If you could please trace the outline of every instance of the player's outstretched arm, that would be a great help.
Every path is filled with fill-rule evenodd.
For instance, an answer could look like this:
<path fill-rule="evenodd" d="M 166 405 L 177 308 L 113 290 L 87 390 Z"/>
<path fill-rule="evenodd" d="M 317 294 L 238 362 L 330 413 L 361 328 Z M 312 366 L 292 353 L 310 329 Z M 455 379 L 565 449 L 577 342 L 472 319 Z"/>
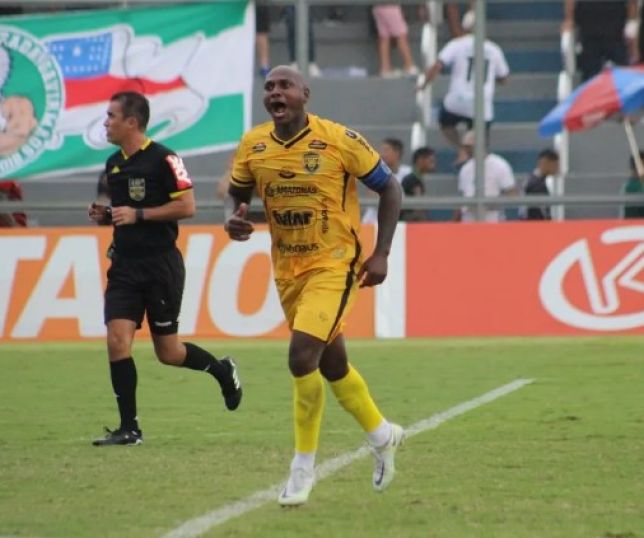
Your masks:
<path fill-rule="evenodd" d="M 385 279 L 387 274 L 387 260 L 400 213 L 402 197 L 402 189 L 396 178 L 390 175 L 384 189 L 378 193 L 380 198 L 378 208 L 378 229 L 376 245 L 373 253 L 363 264 L 358 275 L 361 287 L 380 285 Z"/>

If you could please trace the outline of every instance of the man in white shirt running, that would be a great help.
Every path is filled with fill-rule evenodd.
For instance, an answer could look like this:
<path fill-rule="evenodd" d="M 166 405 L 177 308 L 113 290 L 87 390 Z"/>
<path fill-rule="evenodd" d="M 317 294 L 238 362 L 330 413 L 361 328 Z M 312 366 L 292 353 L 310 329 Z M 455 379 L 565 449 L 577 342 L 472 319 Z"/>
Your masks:
<path fill-rule="evenodd" d="M 418 89 L 422 89 L 429 84 L 448 66 L 451 70 L 450 85 L 442 104 L 439 116 L 439 124 L 444 135 L 454 147 L 459 148 L 460 137 L 456 126 L 464 122 L 468 129 L 472 129 L 474 114 L 474 57 L 475 41 L 471 31 L 474 25 L 474 11 L 469 11 L 464 15 L 462 25 L 467 34 L 450 40 L 439 53 L 437 61 L 425 72 L 425 81 Z M 509 67 L 502 50 L 497 44 L 489 40 L 484 41 L 484 112 L 486 124 L 488 129 L 494 117 L 493 102 L 496 82 L 504 83 L 509 75 Z M 462 161 L 464 156 L 461 151 L 458 161 Z"/>
<path fill-rule="evenodd" d="M 484 195 L 488 197 L 513 196 L 517 194 L 516 181 L 510 164 L 502 157 L 493 153 L 488 153 L 485 158 L 484 171 Z M 473 155 L 475 139 L 473 131 L 468 131 L 464 136 L 461 144 L 469 159 L 461 168 L 458 175 L 458 190 L 466 198 L 473 198 L 475 194 L 475 162 Z M 456 210 L 454 220 L 466 222 L 476 221 L 476 208 L 471 206 L 466 206 Z M 502 209 L 486 209 L 484 221 L 489 222 L 498 222 L 504 220 L 504 213 Z"/>

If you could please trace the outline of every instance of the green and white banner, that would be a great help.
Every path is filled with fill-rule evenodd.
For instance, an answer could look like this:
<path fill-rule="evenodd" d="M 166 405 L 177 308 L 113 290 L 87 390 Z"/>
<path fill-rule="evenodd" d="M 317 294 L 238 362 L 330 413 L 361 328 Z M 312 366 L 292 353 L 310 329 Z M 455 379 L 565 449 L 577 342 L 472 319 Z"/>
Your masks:
<path fill-rule="evenodd" d="M 0 177 L 21 178 L 100 168 L 114 148 L 106 141 L 103 124 L 110 95 L 118 91 L 131 90 L 142 92 L 150 99 L 151 115 L 148 134 L 184 156 L 212 152 L 233 147 L 250 124 L 254 30 L 254 13 L 252 1 L 222 1 L 217 3 L 83 11 L 4 18 L 0 23 Z"/>

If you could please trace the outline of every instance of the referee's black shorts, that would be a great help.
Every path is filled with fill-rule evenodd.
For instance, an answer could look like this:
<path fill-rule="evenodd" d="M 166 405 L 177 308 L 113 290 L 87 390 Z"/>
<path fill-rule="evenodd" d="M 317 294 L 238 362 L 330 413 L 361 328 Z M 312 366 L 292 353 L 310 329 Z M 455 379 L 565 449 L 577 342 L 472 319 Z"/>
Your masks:
<path fill-rule="evenodd" d="M 135 321 L 138 330 L 141 326 L 145 312 L 151 333 L 161 335 L 176 334 L 178 330 L 178 323 L 185 278 L 185 269 L 181 253 L 176 248 L 171 250 L 139 257 L 126 257 L 115 254 L 110 268 L 107 273 L 107 287 L 105 293 L 105 306 L 104 315 L 105 323 L 115 319 L 125 319 Z"/>

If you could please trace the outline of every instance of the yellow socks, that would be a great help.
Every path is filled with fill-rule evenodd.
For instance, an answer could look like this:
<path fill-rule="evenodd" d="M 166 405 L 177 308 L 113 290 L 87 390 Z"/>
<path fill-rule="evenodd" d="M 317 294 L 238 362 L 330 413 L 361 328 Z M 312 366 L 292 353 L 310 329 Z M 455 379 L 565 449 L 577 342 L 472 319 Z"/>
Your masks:
<path fill-rule="evenodd" d="M 294 417 L 295 439 L 295 451 L 302 453 L 310 453 L 317 451 L 321 421 L 325 400 L 325 391 L 323 378 L 318 368 L 313 372 L 301 377 L 294 377 Z"/>
<path fill-rule="evenodd" d="M 370 394 L 366 383 L 359 373 L 350 364 L 347 376 L 337 381 L 329 383 L 338 401 L 346 411 L 352 414 L 362 427 L 365 432 L 369 433 L 377 429 L 383 422 L 384 418 L 377 407 Z"/>

